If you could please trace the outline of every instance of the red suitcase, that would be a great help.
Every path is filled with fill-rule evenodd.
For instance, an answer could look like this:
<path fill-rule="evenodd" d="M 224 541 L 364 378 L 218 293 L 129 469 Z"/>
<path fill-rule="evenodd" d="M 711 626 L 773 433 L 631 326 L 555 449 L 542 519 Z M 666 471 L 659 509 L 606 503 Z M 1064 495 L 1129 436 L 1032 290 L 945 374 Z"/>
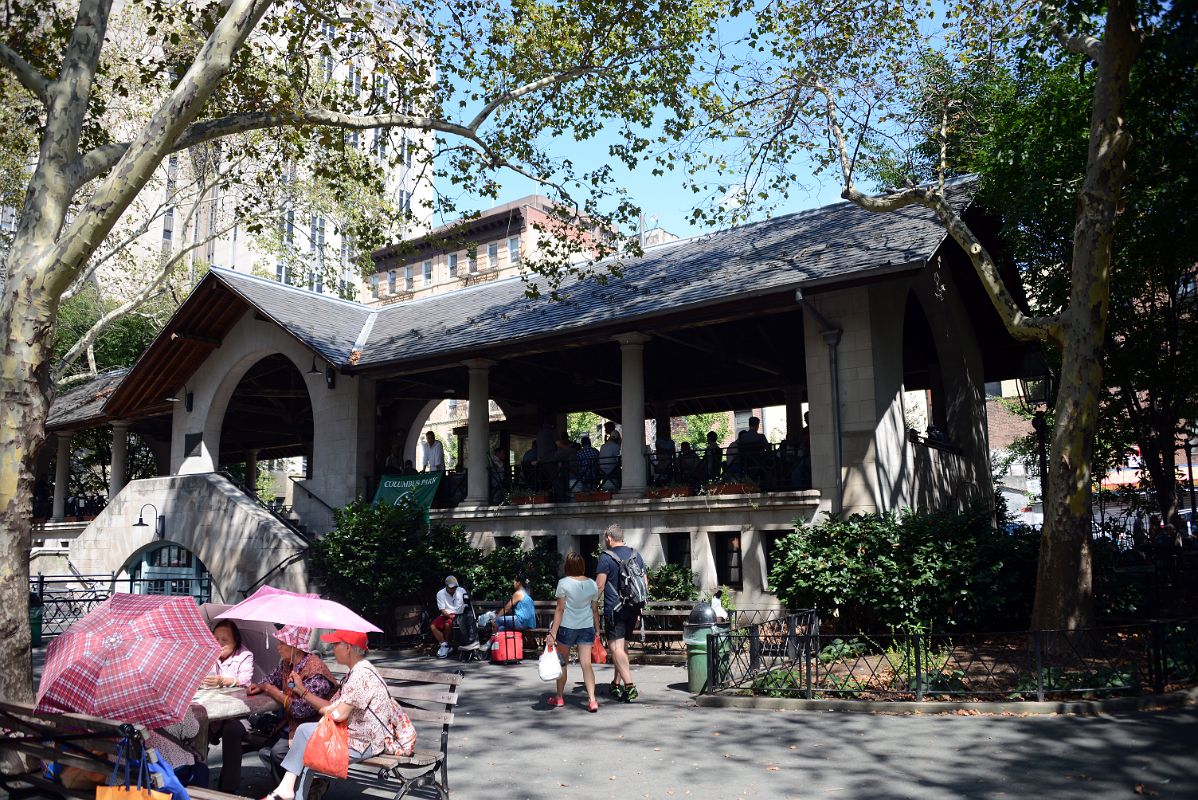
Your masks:
<path fill-rule="evenodd" d="M 491 643 L 491 661 L 496 664 L 508 665 L 517 664 L 523 659 L 523 636 L 521 631 L 503 631 L 495 634 Z"/>

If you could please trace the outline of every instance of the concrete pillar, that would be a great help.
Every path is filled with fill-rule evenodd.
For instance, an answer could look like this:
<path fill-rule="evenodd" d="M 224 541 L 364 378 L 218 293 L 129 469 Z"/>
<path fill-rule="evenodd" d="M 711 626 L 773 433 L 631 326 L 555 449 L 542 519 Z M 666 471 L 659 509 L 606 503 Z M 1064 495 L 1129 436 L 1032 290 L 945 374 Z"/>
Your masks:
<path fill-rule="evenodd" d="M 785 416 L 787 431 L 787 441 L 793 445 L 797 443 L 803 434 L 802 406 L 805 396 L 805 387 L 801 385 L 789 385 L 784 387 L 785 407 Z"/>
<path fill-rule="evenodd" d="M 71 451 L 70 446 L 72 433 L 57 433 L 56 472 L 52 514 L 51 521 L 63 521 L 65 514 L 65 508 L 70 472 L 70 461 Z"/>
<path fill-rule="evenodd" d="M 252 449 L 247 452 L 247 456 L 245 464 L 245 489 L 252 494 L 256 495 L 258 471 L 258 456 L 259 450 Z"/>
<path fill-rule="evenodd" d="M 476 506 L 489 505 L 490 499 L 489 482 L 490 444 L 489 425 L 489 369 L 495 362 L 484 359 L 471 359 L 463 362 L 469 372 L 467 482 L 466 504 Z"/>
<path fill-rule="evenodd" d="M 648 336 L 638 333 L 628 333 L 614 337 L 621 347 L 621 407 L 622 419 L 621 472 L 622 478 L 620 495 L 626 497 L 642 497 L 646 484 L 646 465 L 644 455 L 645 401 L 644 378 L 644 344 L 649 340 Z"/>
<path fill-rule="evenodd" d="M 127 468 L 128 423 L 123 421 L 112 422 L 112 437 L 110 474 L 109 499 L 114 499 L 127 483 L 128 467 Z"/>

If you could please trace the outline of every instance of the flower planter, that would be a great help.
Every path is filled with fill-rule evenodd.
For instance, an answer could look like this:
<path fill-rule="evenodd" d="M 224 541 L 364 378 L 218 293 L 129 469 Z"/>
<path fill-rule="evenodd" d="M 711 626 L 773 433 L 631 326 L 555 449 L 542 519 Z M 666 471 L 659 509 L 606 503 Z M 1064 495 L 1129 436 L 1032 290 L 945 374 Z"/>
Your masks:
<path fill-rule="evenodd" d="M 574 492 L 574 500 L 577 502 L 597 502 L 610 500 L 614 493 L 610 491 L 584 491 L 584 492 Z"/>
<path fill-rule="evenodd" d="M 759 489 L 755 485 L 743 483 L 730 483 L 728 484 L 718 484 L 707 487 L 706 493 L 713 496 L 722 495 L 736 495 L 756 493 Z"/>
<path fill-rule="evenodd" d="M 672 487 L 652 487 L 645 490 L 644 497 L 648 499 L 665 499 L 675 497 L 688 497 L 693 495 L 693 488 L 686 486 L 674 486 Z"/>
<path fill-rule="evenodd" d="M 548 494 L 536 494 L 534 495 L 524 495 L 511 497 L 509 501 L 511 505 L 544 504 L 548 503 L 550 498 Z"/>

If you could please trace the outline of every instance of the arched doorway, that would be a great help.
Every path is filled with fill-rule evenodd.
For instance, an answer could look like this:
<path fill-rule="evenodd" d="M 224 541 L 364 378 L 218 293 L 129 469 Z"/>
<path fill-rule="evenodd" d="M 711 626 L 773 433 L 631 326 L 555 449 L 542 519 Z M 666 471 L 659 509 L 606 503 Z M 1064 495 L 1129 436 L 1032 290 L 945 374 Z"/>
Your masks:
<path fill-rule="evenodd" d="M 935 338 L 927 317 L 914 292 L 910 292 L 907 297 L 904 314 L 902 339 L 904 406 L 907 427 L 932 438 L 944 438 L 948 428 L 945 388 Z"/>
<path fill-rule="evenodd" d="M 283 472 L 311 476 L 314 427 L 312 406 L 303 374 L 286 355 L 274 354 L 261 359 L 246 371 L 231 395 L 222 420 L 218 467 L 230 472 L 248 489 L 255 492 L 265 500 L 287 493 L 287 487 L 279 486 L 266 491 L 258 486 L 259 464 L 266 461 L 283 464 Z"/>
<path fill-rule="evenodd" d="M 161 542 L 144 548 L 125 564 L 116 582 L 116 591 L 127 591 L 132 594 L 191 596 L 200 604 L 208 602 L 212 599 L 212 584 L 209 570 L 198 557 L 187 548 L 177 543 Z"/>

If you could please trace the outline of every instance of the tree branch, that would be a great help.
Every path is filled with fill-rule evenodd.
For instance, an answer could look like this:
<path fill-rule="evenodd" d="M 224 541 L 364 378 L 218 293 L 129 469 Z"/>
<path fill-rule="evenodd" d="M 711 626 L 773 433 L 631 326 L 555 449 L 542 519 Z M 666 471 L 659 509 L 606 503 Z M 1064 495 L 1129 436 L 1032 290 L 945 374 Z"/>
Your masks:
<path fill-rule="evenodd" d="M 1096 62 L 1101 58 L 1103 46 L 1102 41 L 1092 36 L 1071 34 L 1066 31 L 1062 23 L 1056 21 L 1052 26 L 1051 30 L 1056 39 L 1068 50 L 1076 54 L 1088 57 L 1091 61 Z"/>
<path fill-rule="evenodd" d="M 944 225 L 948 233 L 967 254 L 1007 330 L 1014 339 L 1032 341 L 1050 338 L 1058 342 L 1062 340 L 1062 327 L 1059 317 L 1032 317 L 1024 314 L 1008 291 L 989 252 L 960 216 L 949 204 L 942 193 L 923 187 L 913 187 L 880 197 L 867 196 L 856 188 L 852 179 L 852 165 L 832 94 L 827 88 L 817 84 L 815 89 L 825 96 L 825 112 L 829 129 L 836 143 L 837 155 L 842 171 L 844 186 L 841 196 L 868 211 L 878 213 L 892 212 L 907 206 L 918 205 L 932 210 Z"/>
<path fill-rule="evenodd" d="M 21 84 L 45 105 L 49 102 L 49 80 L 10 47 L 4 43 L 0 41 L 0 64 L 13 73 Z"/>

